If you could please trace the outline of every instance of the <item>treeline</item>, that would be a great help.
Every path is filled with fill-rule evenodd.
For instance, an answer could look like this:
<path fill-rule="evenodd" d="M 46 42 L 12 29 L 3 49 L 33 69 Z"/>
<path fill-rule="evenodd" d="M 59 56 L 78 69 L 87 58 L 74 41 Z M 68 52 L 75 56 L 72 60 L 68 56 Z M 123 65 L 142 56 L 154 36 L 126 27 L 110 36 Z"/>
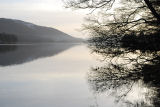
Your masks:
<path fill-rule="evenodd" d="M 0 33 L 0 44 L 8 44 L 17 43 L 18 41 L 18 40 L 17 36 L 12 34 Z"/>

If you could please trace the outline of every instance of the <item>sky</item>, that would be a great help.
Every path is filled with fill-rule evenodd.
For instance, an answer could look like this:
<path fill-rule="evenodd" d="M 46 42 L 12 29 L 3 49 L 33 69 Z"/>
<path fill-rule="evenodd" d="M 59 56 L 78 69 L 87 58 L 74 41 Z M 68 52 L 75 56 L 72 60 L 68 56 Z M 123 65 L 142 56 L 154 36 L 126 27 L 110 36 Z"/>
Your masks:
<path fill-rule="evenodd" d="M 25 21 L 33 23 L 38 25 L 50 27 L 55 28 L 64 32 L 72 36 L 83 38 L 84 38 L 88 37 L 81 31 L 82 25 L 85 21 L 84 22 L 84 17 L 85 17 L 87 13 L 83 11 L 81 11 L 69 9 L 64 8 L 64 5 L 62 1 L 60 0 L 0 0 L 0 16 L 1 18 L 5 18 L 16 19 Z"/>

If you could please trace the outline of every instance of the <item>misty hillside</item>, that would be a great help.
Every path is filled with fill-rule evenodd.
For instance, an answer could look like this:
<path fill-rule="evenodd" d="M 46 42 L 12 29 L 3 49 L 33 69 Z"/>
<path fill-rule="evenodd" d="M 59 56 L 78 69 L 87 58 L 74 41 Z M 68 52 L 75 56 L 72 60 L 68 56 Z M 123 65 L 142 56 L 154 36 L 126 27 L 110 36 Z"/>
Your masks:
<path fill-rule="evenodd" d="M 30 23 L 18 20 L 8 19 L 0 18 L 0 33 L 11 34 L 16 36 L 18 40 L 19 43 L 25 43 L 29 42 L 30 43 L 35 42 L 33 43 L 38 42 L 76 42 L 81 41 L 81 39 L 75 38 L 67 34 L 53 28 L 46 27 L 40 26 Z"/>

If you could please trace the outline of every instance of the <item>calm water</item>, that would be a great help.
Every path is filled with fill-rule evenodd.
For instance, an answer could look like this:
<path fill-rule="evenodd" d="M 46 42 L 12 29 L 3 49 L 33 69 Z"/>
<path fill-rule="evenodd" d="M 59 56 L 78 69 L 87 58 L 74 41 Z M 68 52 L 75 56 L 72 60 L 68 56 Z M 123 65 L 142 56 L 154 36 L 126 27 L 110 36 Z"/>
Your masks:
<path fill-rule="evenodd" d="M 109 89 L 101 92 L 95 92 L 93 88 L 96 84 L 89 82 L 90 75 L 93 67 L 101 66 L 105 63 L 99 60 L 100 56 L 92 53 L 92 51 L 84 44 L 68 44 L 58 43 L 60 44 L 26 45 L 20 45 L 0 46 L 0 107 L 122 107 L 122 105 L 125 107 L 125 101 L 120 101 L 116 102 L 117 95 L 110 90 Z M 149 89 L 145 87 L 141 81 L 140 81 L 132 85 L 131 92 L 127 96 L 127 101 L 130 102 L 135 103 L 139 101 L 146 101 L 145 96 L 144 96 Z M 101 86 L 107 86 L 108 83 L 102 82 Z M 117 90 L 118 94 L 120 92 Z"/>

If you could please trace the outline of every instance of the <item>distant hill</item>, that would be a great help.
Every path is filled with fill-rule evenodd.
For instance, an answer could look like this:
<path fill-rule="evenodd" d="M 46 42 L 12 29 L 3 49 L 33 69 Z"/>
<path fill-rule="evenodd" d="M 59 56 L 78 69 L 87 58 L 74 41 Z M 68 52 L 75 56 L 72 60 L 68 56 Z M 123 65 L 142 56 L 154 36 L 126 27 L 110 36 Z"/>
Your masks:
<path fill-rule="evenodd" d="M 8 34 L 16 36 L 18 44 L 19 43 L 29 43 L 46 42 L 78 42 L 82 41 L 82 39 L 76 38 L 73 37 L 65 33 L 53 28 L 40 26 L 30 23 L 18 20 L 9 19 L 1 18 L 0 19 L 0 33 L 3 34 Z"/>

